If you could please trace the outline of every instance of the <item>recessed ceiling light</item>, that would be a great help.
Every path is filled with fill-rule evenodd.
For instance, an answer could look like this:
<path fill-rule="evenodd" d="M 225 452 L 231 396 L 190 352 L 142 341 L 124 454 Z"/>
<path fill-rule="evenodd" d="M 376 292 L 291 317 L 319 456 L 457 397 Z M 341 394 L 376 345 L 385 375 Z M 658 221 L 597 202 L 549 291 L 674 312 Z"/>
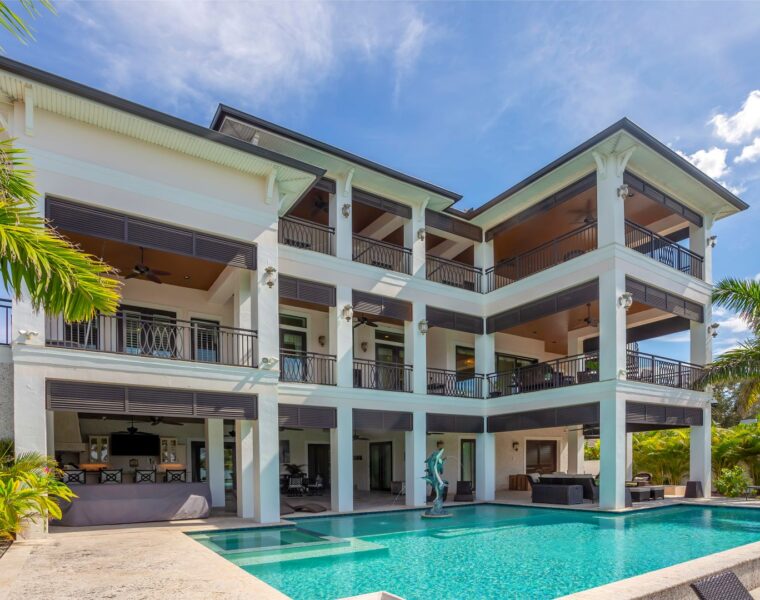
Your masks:
<path fill-rule="evenodd" d="M 191 279 L 191 275 L 184 275 L 184 279 L 186 280 L 190 280 Z"/>

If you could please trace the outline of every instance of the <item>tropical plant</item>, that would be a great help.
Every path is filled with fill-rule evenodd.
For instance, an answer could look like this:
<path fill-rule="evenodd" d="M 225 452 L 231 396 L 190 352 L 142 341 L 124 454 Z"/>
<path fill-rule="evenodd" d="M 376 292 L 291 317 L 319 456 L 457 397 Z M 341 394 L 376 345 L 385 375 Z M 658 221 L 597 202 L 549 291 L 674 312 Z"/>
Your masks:
<path fill-rule="evenodd" d="M 301 464 L 301 465 L 293 463 L 284 463 L 283 465 L 288 474 L 292 476 L 304 475 L 303 467 L 306 465 Z"/>
<path fill-rule="evenodd" d="M 584 460 L 590 461 L 595 460 L 600 460 L 600 440 L 596 440 L 592 442 L 587 442 L 584 447 Z"/>
<path fill-rule="evenodd" d="M 701 380 L 701 384 L 724 385 L 737 384 L 736 397 L 736 410 L 742 416 L 746 416 L 758 402 L 760 398 L 760 281 L 725 278 L 714 287 L 713 302 L 736 313 L 749 325 L 751 337 L 737 347 L 723 353 L 708 366 Z"/>
<path fill-rule="evenodd" d="M 69 501 L 76 496 L 67 486 L 58 479 L 61 473 L 53 458 L 34 452 L 23 452 L 15 455 L 12 440 L 0 440 L 0 539 L 13 540 L 27 521 L 35 522 L 39 519 L 60 518 L 62 513 L 58 501 Z"/>
<path fill-rule="evenodd" d="M 680 485 L 688 474 L 690 463 L 689 446 L 689 435 L 688 430 L 677 429 L 671 430 L 645 432 L 634 434 L 633 439 L 633 472 L 647 472 L 652 474 L 654 483 L 661 484 Z"/>
<path fill-rule="evenodd" d="M 0 26 L 10 33 L 23 43 L 34 38 L 31 30 L 24 19 L 16 12 L 11 7 L 8 2 L 0 2 Z M 34 18 L 40 14 L 38 6 L 46 9 L 55 14 L 55 10 L 50 0 L 20 0 L 16 3 L 27 13 L 29 17 Z"/>
<path fill-rule="evenodd" d="M 715 488 L 721 495 L 729 497 L 736 497 L 742 495 L 747 488 L 748 484 L 747 478 L 744 471 L 740 465 L 735 465 L 734 467 L 721 469 L 719 477 L 715 481 Z"/>

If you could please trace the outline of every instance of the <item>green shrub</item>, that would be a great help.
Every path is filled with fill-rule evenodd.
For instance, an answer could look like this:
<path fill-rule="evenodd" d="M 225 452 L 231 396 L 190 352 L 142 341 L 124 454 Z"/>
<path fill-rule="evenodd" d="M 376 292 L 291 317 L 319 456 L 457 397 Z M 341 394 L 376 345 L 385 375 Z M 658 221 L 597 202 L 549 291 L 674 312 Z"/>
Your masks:
<path fill-rule="evenodd" d="M 734 467 L 722 469 L 719 476 L 715 482 L 715 488 L 721 495 L 729 497 L 736 497 L 742 495 L 745 491 L 749 483 L 743 469 L 740 465 L 735 465 Z"/>
<path fill-rule="evenodd" d="M 589 461 L 594 460 L 600 460 L 600 440 L 596 440 L 588 443 L 584 446 L 584 459 Z"/>

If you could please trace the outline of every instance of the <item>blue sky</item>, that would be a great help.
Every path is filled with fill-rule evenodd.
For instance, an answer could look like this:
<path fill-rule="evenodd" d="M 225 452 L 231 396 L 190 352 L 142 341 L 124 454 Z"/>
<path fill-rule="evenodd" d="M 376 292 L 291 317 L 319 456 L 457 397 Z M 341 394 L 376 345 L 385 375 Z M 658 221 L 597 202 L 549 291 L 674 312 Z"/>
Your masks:
<path fill-rule="evenodd" d="M 477 206 L 625 115 L 737 192 L 753 208 L 716 226 L 715 276 L 756 277 L 760 272 L 757 236 L 760 175 L 760 6 L 755 3 L 421 3 L 310 3 L 76 2 L 57 2 L 58 16 L 44 15 L 33 23 L 37 41 L 25 47 L 4 37 L 2 44 L 11 57 L 207 126 L 219 101 L 223 102 L 464 194 L 459 207 Z M 722 313 L 718 350 L 734 345 L 746 333 L 742 323 Z M 665 355 L 688 358 L 687 344 L 663 340 L 649 349 Z"/>

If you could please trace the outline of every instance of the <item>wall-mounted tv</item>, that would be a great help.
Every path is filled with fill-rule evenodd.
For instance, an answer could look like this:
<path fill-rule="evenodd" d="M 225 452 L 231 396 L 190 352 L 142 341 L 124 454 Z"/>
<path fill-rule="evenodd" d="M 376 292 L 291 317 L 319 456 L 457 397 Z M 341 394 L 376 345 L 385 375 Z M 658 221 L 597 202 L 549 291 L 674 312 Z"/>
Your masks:
<path fill-rule="evenodd" d="M 111 436 L 111 446 L 110 451 L 112 456 L 158 456 L 160 453 L 160 436 L 146 433 L 113 433 Z"/>

